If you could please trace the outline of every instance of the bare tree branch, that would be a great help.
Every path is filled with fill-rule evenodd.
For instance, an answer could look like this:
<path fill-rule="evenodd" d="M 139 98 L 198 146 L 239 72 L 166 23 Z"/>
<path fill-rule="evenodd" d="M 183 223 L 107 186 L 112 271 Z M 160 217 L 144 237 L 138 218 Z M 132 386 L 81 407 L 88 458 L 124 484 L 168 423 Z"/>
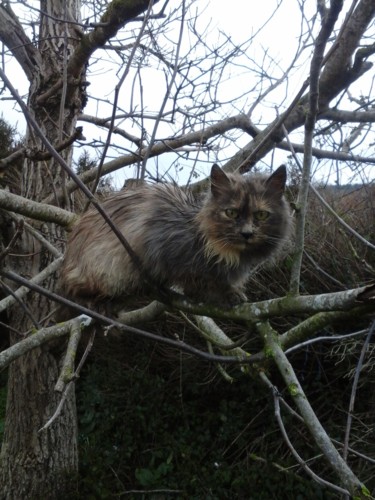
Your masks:
<path fill-rule="evenodd" d="M 68 334 L 72 326 L 77 321 L 74 319 L 61 324 L 46 328 L 43 328 L 22 340 L 0 353 L 0 367 L 3 369 L 16 359 L 22 356 L 26 353 L 54 339 L 59 338 Z"/>
<path fill-rule="evenodd" d="M 149 157 L 157 156 L 167 152 L 172 152 L 186 145 L 195 144 L 203 144 L 210 138 L 236 128 L 247 130 L 251 125 L 250 121 L 244 114 L 230 117 L 219 122 L 213 125 L 196 132 L 191 132 L 178 137 L 164 140 L 156 143 L 152 146 Z M 132 165 L 142 159 L 146 153 L 147 148 L 144 148 L 138 152 L 122 156 L 103 165 L 102 175 L 110 174 L 126 166 Z M 83 173 L 80 177 L 81 181 L 86 184 L 94 180 L 97 175 L 97 169 L 93 168 L 88 171 Z M 59 191 L 45 199 L 44 202 L 49 203 L 55 203 L 56 196 L 58 201 L 62 201 L 62 193 Z M 73 180 L 67 184 L 67 191 L 71 192 L 77 189 L 77 185 Z"/>
<path fill-rule="evenodd" d="M 307 202 L 310 183 L 312 156 L 313 133 L 319 108 L 319 80 L 325 48 L 343 5 L 343 0 L 331 1 L 330 9 L 326 11 L 322 19 L 322 26 L 316 41 L 310 67 L 310 76 L 309 105 L 305 122 L 304 147 L 304 156 L 301 181 L 298 194 L 296 216 L 296 233 L 290 281 L 290 292 L 298 295 L 300 287 L 300 275 L 304 248 L 305 226 L 307 207 Z"/>
<path fill-rule="evenodd" d="M 66 385 L 60 401 L 54 413 L 50 419 L 43 426 L 39 431 L 40 432 L 44 431 L 50 427 L 54 421 L 58 418 L 61 412 L 68 397 L 69 393 L 73 388 L 74 383 L 76 378 L 78 377 L 86 359 L 92 347 L 95 336 L 95 330 L 91 335 L 86 347 L 85 351 L 76 370 L 75 371 L 74 376 L 71 376 L 71 380 Z M 82 318 L 78 317 L 75 324 L 73 325 L 72 330 L 75 330 L 76 334 L 71 346 L 73 351 L 74 352 L 77 347 L 76 343 L 79 336 L 78 331 L 81 327 L 80 323 L 81 319 L 84 326 L 88 326 L 91 322 L 86 320 L 90 318 Z M 60 388 L 59 381 L 56 385 L 55 390 L 59 391 Z M 69 364 L 71 356 L 65 359 Z M 73 363 L 71 368 L 74 368 Z"/>
<path fill-rule="evenodd" d="M 346 230 L 354 236 L 366 246 L 374 250 L 375 250 L 375 246 L 356 231 L 340 217 L 337 213 L 326 201 L 320 193 L 318 189 L 315 188 L 313 184 L 309 182 L 309 188 L 328 211 Z M 285 133 L 289 148 L 301 172 L 303 169 L 296 155 L 294 150 L 294 146 L 290 143 L 288 134 L 285 129 Z"/>
<path fill-rule="evenodd" d="M 0 39 L 9 49 L 23 69 L 29 81 L 31 81 L 35 73 L 35 66 L 39 66 L 41 63 L 40 55 L 25 33 L 23 28 L 19 21 L 18 17 L 14 13 L 10 6 L 9 2 L 2 2 L 0 5 Z"/>
<path fill-rule="evenodd" d="M 319 421 L 310 405 L 306 396 L 292 367 L 281 348 L 278 341 L 276 332 L 266 323 L 258 323 L 258 328 L 260 332 L 264 337 L 266 341 L 266 346 L 272 354 L 274 360 L 288 388 L 289 394 L 293 399 L 300 412 L 316 443 L 327 459 L 330 465 L 335 471 L 339 478 L 341 483 L 353 496 L 358 495 L 359 498 L 365 498 L 364 491 L 364 486 L 352 472 L 333 445 L 329 437 Z"/>
<path fill-rule="evenodd" d="M 356 123 L 371 123 L 375 122 L 375 111 L 352 111 L 336 109 L 329 109 L 319 114 L 318 118 L 338 122 L 347 123 L 351 122 Z"/>
<path fill-rule="evenodd" d="M 55 387 L 55 391 L 59 392 L 63 392 L 66 385 L 72 381 L 74 377 L 75 367 L 75 362 L 78 346 L 81 339 L 82 331 L 81 332 L 82 326 L 88 326 L 92 320 L 88 318 L 88 322 L 78 319 L 72 324 L 70 333 L 69 340 L 66 350 L 62 368 L 60 374 L 59 378 L 56 383 Z"/>
<path fill-rule="evenodd" d="M 263 382 L 272 390 L 274 402 L 275 412 L 275 416 L 279 426 L 285 442 L 295 458 L 302 468 L 311 476 L 314 481 L 342 494 L 348 494 L 348 491 L 340 487 L 325 480 L 313 472 L 312 470 L 302 458 L 296 450 L 292 444 L 289 438 L 282 420 L 280 408 L 280 396 L 275 386 L 273 386 L 267 377 L 264 372 L 260 371 L 260 376 Z"/>
<path fill-rule="evenodd" d="M 370 0 L 361 0 L 354 12 L 343 26 L 337 37 L 338 41 L 334 44 L 334 48 L 330 50 L 330 56 L 326 63 L 319 82 L 319 112 L 323 113 L 329 105 L 330 101 L 366 71 L 370 69 L 369 64 L 362 64 L 361 68 L 352 66 L 352 58 L 363 34 L 375 16 L 375 4 Z M 304 95 L 301 99 L 293 100 L 295 104 L 268 126 L 257 136 L 255 140 L 249 143 L 236 154 L 227 162 L 226 167 L 229 171 L 235 170 L 241 164 L 248 164 L 248 168 L 262 158 L 277 144 L 284 138 L 280 129 L 283 124 L 289 133 L 304 124 L 308 103 L 308 96 Z M 261 147 L 257 146 L 262 143 Z M 264 141 L 264 137 L 268 138 Z M 249 165 L 249 157 L 251 160 Z"/>
<path fill-rule="evenodd" d="M 371 285 L 360 288 L 324 294 L 298 296 L 292 297 L 288 296 L 252 303 L 245 303 L 226 310 L 222 308 L 212 306 L 197 304 L 191 304 L 185 300 L 174 299 L 172 301 L 173 306 L 188 312 L 220 318 L 234 319 L 235 320 L 255 322 L 268 318 L 311 313 L 342 311 L 349 311 L 363 304 L 368 308 L 368 311 L 374 310 L 375 285 Z"/>
<path fill-rule="evenodd" d="M 50 275 L 58 270 L 63 260 L 63 257 L 60 257 L 47 266 L 38 274 L 31 278 L 30 282 L 35 284 L 39 284 L 46 280 Z M 8 296 L 0 301 L 0 312 L 5 310 L 15 303 L 15 296 Z M 13 293 L 18 299 L 22 299 L 30 291 L 29 287 L 22 286 Z"/>
<path fill-rule="evenodd" d="M 41 203 L 30 200 L 23 197 L 4 190 L 0 190 L 0 208 L 14 212 L 35 219 L 48 222 L 55 222 L 64 227 L 69 227 L 77 220 L 77 216 L 65 210 L 46 203 Z"/>
<path fill-rule="evenodd" d="M 318 159 L 329 159 L 346 162 L 360 163 L 371 164 L 375 164 L 375 159 L 372 155 L 367 157 L 365 156 L 356 155 L 349 153 L 345 153 L 341 151 L 324 150 L 313 147 L 311 152 L 312 156 Z M 291 149 L 288 143 L 283 141 L 277 144 L 277 148 L 282 150 L 291 151 Z M 301 144 L 291 143 L 293 148 L 295 152 L 299 153 L 303 153 L 304 149 L 304 145 Z"/>
<path fill-rule="evenodd" d="M 127 325 L 131 325 L 139 323 L 143 324 L 146 322 L 154 320 L 165 312 L 166 306 L 160 302 L 154 301 L 149 304 L 143 308 L 131 311 L 120 311 L 117 318 L 119 322 Z"/>
<path fill-rule="evenodd" d="M 353 381 L 348 412 L 346 429 L 345 430 L 345 435 L 343 452 L 343 456 L 344 460 L 347 460 L 348 454 L 349 443 L 353 414 L 356 395 L 358 386 L 359 378 L 363 365 L 364 358 L 369 346 L 370 342 L 375 330 L 375 320 L 374 320 L 371 327 L 369 328 L 368 333 L 362 347 L 361 352 L 355 372 L 355 375 Z"/>
<path fill-rule="evenodd" d="M 83 35 L 81 42 L 73 55 L 70 59 L 68 67 L 68 74 L 77 78 L 80 74 L 82 69 L 88 61 L 90 57 L 97 49 L 102 47 L 129 21 L 133 19 L 143 12 L 150 5 L 150 0 L 124 0 L 120 1 L 111 1 L 108 5 L 106 10 L 100 21 L 100 25 L 96 27 L 90 33 Z M 156 3 L 160 0 L 153 0 L 152 3 Z"/>
<path fill-rule="evenodd" d="M 5 169 L 10 167 L 17 159 L 24 158 L 28 158 L 35 161 L 40 161 L 47 160 L 51 158 L 51 154 L 47 152 L 33 151 L 28 151 L 25 147 L 21 147 L 13 153 L 7 157 L 0 159 L 0 171 L 4 171 Z M 64 140 L 61 140 L 59 144 L 57 144 L 55 148 L 57 152 L 62 151 L 69 147 L 77 140 L 83 140 L 84 138 L 82 134 L 82 127 L 77 127 L 73 135 Z"/>

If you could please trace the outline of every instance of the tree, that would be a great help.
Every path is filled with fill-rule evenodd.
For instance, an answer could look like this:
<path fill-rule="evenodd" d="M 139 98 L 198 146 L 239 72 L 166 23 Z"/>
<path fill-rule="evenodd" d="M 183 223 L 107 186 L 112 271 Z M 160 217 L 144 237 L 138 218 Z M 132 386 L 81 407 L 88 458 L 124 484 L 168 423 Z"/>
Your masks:
<path fill-rule="evenodd" d="M 359 90 L 367 81 L 375 48 L 371 41 L 375 8 L 373 0 L 317 2 L 316 11 L 309 15 L 306 2 L 299 2 L 301 33 L 290 61 L 280 63 L 266 50 L 256 59 L 249 54 L 261 30 L 238 45 L 222 32 L 211 45 L 209 28 L 200 23 L 201 2 L 149 2 L 142 0 L 113 0 L 107 4 L 75 1 L 61 2 L 46 0 L 25 5 L 21 2 L 0 4 L 0 33 L 5 59 L 15 58 L 29 83 L 27 104 L 20 98 L 6 69 L 0 70 L 5 92 L 10 94 L 28 122 L 25 146 L 0 161 L 1 170 L 11 170 L 15 155 L 23 160 L 19 195 L 0 191 L 0 207 L 7 211 L 16 228 L 13 239 L 3 242 L 4 277 L 34 291 L 28 294 L 22 287 L 15 293 L 4 283 L 6 294 L 0 308 L 10 311 L 11 345 L 0 358 L 3 367 L 10 364 L 6 424 L 1 463 L 1 484 L 6 498 L 67 496 L 74 484 L 77 468 L 75 402 L 74 397 L 74 359 L 83 319 L 53 325 L 56 276 L 63 252 L 65 232 L 77 218 L 71 211 L 74 193 L 79 187 L 100 212 L 100 204 L 86 185 L 97 182 L 107 174 L 133 167 L 137 178 L 167 178 L 183 170 L 190 184 L 206 165 L 228 150 L 231 157 L 224 169 L 244 171 L 270 161 L 270 152 L 287 149 L 296 168 L 299 186 L 296 204 L 296 238 L 291 261 L 290 285 L 282 297 L 245 304 L 226 311 L 208 305 L 196 305 L 172 296 L 168 306 L 188 312 L 213 344 L 229 345 L 229 355 L 212 355 L 175 340 L 163 338 L 131 326 L 163 312 L 164 306 L 156 301 L 142 309 L 121 314 L 119 318 L 107 318 L 92 310 L 88 315 L 120 329 L 184 349 L 212 361 L 263 363 L 268 355 L 282 373 L 301 418 L 337 476 L 337 485 L 328 484 L 315 476 L 297 454 L 296 458 L 314 479 L 341 492 L 364 498 L 367 490 L 339 454 L 316 417 L 285 354 L 285 349 L 315 335 L 323 326 L 373 312 L 373 287 L 361 286 L 323 294 L 300 295 L 308 194 L 310 190 L 321 196 L 311 183 L 313 167 L 336 165 L 338 182 L 346 164 L 357 175 L 366 176 L 373 161 L 369 152 L 375 118 L 371 93 Z M 266 349 L 249 359 L 244 349 L 232 346 L 230 339 L 211 318 L 239 321 L 251 325 L 263 337 Z M 94 138 L 88 145 L 98 154 L 98 164 L 77 176 L 71 168 L 74 151 L 86 141 L 78 121 L 86 125 Z M 224 95 L 225 80 L 240 67 L 246 75 L 248 87 Z M 269 321 L 280 316 L 298 316 L 301 321 L 279 336 Z M 298 91 L 289 96 L 289 88 L 304 59 L 309 61 L 309 74 Z M 263 370 L 258 370 L 260 380 L 274 391 L 276 408 L 281 398 Z M 51 425 L 44 425 L 59 405 L 62 390 L 64 406 Z M 356 234 L 365 248 L 375 250 L 367 236 Z M 277 108 L 273 115 L 267 111 L 268 101 Z M 114 78 L 100 79 L 98 73 L 104 72 Z M 153 100 L 147 98 L 151 79 Z M 161 88 L 158 102 L 155 98 L 158 83 Z M 98 111 L 83 114 L 86 106 Z M 200 190 L 205 181 L 198 181 L 194 187 Z M 303 153 L 303 163 L 299 164 L 299 153 Z M 246 134 L 251 140 L 244 145 Z"/>

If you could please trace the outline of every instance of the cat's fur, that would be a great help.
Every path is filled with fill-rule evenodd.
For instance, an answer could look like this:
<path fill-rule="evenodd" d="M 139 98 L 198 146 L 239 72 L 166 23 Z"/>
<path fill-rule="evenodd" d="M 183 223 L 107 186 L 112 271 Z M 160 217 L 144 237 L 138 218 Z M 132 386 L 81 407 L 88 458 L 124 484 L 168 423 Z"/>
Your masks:
<path fill-rule="evenodd" d="M 286 181 L 286 169 L 283 165 L 270 176 L 226 174 L 215 164 L 211 172 L 211 187 L 204 196 L 197 197 L 190 191 L 173 184 L 144 184 L 129 188 L 110 197 L 101 205 L 125 237 L 141 261 L 148 274 L 156 283 L 182 288 L 185 294 L 196 299 L 224 303 L 234 303 L 244 300 L 243 287 L 253 268 L 276 253 L 287 238 L 290 219 L 290 213 L 283 195 Z M 96 299 L 116 297 L 133 293 L 143 288 L 143 281 L 136 266 L 118 239 L 96 210 L 91 210 L 82 216 L 74 228 L 67 247 L 61 278 L 66 294 L 78 297 L 82 296 Z"/>

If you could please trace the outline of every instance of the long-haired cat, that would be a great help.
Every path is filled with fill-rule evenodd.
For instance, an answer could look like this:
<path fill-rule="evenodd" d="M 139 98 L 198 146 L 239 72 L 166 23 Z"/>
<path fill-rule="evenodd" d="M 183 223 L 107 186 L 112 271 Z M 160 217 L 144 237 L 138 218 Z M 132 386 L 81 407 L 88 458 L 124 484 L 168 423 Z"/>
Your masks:
<path fill-rule="evenodd" d="M 278 252 L 289 235 L 290 211 L 283 195 L 286 181 L 286 167 L 281 165 L 271 176 L 228 174 L 215 165 L 211 169 L 211 187 L 204 196 L 195 196 L 191 190 L 181 188 L 174 184 L 143 184 L 126 189 L 110 197 L 101 205 L 125 237 L 153 281 L 165 286 L 176 286 L 193 299 L 225 304 L 233 304 L 245 299 L 242 289 L 253 268 Z M 82 216 L 74 228 L 68 243 L 61 278 L 66 293 L 71 296 L 95 299 L 109 298 L 132 294 L 143 289 L 143 280 L 137 267 L 123 246 L 97 211 L 93 209 Z"/>

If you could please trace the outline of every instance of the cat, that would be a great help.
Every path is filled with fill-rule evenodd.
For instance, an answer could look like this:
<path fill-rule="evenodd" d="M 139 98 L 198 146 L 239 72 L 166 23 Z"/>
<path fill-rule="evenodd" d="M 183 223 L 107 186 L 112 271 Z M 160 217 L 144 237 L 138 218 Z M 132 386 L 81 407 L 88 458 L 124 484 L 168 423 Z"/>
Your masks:
<path fill-rule="evenodd" d="M 147 274 L 154 282 L 167 287 L 178 287 L 187 296 L 195 300 L 230 305 L 245 301 L 244 286 L 250 274 L 255 267 L 277 253 L 288 238 L 290 223 L 290 211 L 284 197 L 287 170 L 283 164 L 270 176 L 258 174 L 249 175 L 227 174 L 216 164 L 211 168 L 210 187 L 205 195 L 195 195 L 190 188 L 184 189 L 175 184 L 145 183 L 127 188 L 113 195 L 101 204 L 122 233 L 141 262 Z M 74 228 L 68 243 L 61 275 L 61 280 L 66 294 L 75 297 L 89 297 L 95 300 L 116 298 L 140 292 L 144 287 L 144 280 L 138 268 L 121 243 L 98 212 L 94 208 L 83 215 Z"/>

